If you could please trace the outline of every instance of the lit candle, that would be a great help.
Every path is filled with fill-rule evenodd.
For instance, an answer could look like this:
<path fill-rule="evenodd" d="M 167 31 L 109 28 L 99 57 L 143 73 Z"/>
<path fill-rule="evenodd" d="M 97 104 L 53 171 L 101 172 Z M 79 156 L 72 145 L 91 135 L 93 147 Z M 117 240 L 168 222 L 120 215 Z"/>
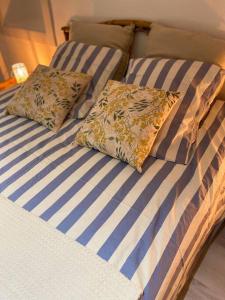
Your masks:
<path fill-rule="evenodd" d="M 28 72 L 24 63 L 16 63 L 18 64 L 14 64 L 12 67 L 13 72 L 16 79 L 17 83 L 21 83 L 25 81 L 27 80 L 25 79 L 27 79 L 29 75 L 28 76 Z"/>

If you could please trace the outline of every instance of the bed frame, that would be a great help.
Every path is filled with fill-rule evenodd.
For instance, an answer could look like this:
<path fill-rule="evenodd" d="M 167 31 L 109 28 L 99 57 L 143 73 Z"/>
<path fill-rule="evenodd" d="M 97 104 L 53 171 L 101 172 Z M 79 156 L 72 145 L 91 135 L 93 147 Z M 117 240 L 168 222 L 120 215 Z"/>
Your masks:
<path fill-rule="evenodd" d="M 204 245 L 197 255 L 195 261 L 191 267 L 187 281 L 178 296 L 177 300 L 183 300 L 188 290 L 188 288 L 197 270 L 205 256 L 210 246 L 215 239 L 216 237 L 222 229 L 223 228 L 225 228 L 225 221 L 220 224 L 214 228 L 214 229 L 209 236 Z M 116 20 L 111 20 L 98 23 L 101 24 L 114 25 L 123 26 L 134 25 L 134 31 L 137 32 L 143 32 L 147 34 L 149 33 L 151 25 L 150 21 L 141 20 L 125 19 L 120 19 Z M 69 26 L 65 26 L 60 29 L 64 32 L 65 41 L 69 41 L 69 34 L 70 28 Z"/>
<path fill-rule="evenodd" d="M 194 263 L 191 265 L 187 280 L 185 284 L 178 295 L 177 300 L 184 300 L 187 293 L 190 285 L 193 279 L 195 274 L 198 270 L 212 243 L 213 243 L 221 231 L 225 229 L 225 221 L 221 221 L 216 225 L 215 226 L 208 237 L 203 246 L 195 258 Z"/>

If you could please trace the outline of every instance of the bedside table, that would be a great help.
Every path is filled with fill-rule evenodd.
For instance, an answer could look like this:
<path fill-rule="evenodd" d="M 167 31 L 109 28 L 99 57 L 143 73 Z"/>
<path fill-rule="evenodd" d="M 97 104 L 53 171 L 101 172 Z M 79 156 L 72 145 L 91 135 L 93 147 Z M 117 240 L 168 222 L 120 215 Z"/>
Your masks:
<path fill-rule="evenodd" d="M 10 79 L 0 82 L 0 91 L 2 91 L 11 87 L 15 86 L 17 83 L 15 78 L 10 78 Z"/>

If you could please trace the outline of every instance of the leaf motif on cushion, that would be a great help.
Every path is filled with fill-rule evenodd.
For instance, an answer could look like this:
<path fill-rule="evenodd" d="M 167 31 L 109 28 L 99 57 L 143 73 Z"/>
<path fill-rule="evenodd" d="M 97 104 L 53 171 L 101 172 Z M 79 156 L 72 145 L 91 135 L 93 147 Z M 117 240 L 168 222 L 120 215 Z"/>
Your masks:
<path fill-rule="evenodd" d="M 14 114 L 20 116 L 29 118 L 38 122 L 51 130 L 55 131 L 59 130 L 73 105 L 78 99 L 82 92 L 88 84 L 91 78 L 90 76 L 85 74 L 72 72 L 67 72 L 39 65 L 22 86 L 20 90 L 16 93 L 12 100 L 7 107 L 7 112 L 10 114 Z"/>
<path fill-rule="evenodd" d="M 131 84 L 126 84 L 114 81 L 109 81 L 99 97 L 95 105 L 81 127 L 76 136 L 76 141 L 79 145 L 94 148 L 104 153 L 128 163 L 140 172 L 143 164 L 150 152 L 157 134 L 167 117 L 176 101 L 179 99 L 179 93 L 175 93 L 167 91 L 148 88 L 149 87 L 141 87 Z"/>
<path fill-rule="evenodd" d="M 36 106 L 40 106 L 44 104 L 45 103 L 44 98 L 45 97 L 41 96 L 38 92 L 34 100 L 34 104 L 35 102 Z"/>

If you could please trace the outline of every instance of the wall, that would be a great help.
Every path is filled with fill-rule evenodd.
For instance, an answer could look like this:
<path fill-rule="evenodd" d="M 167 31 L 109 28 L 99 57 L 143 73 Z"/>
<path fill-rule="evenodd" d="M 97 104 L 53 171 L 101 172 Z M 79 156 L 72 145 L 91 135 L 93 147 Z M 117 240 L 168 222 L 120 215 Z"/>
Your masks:
<path fill-rule="evenodd" d="M 29 29 L 23 30 L 18 30 L 15 25 L 14 28 L 9 28 L 10 26 L 6 24 L 0 28 L 0 74 L 7 68 L 10 72 L 10 67 L 13 63 L 21 61 L 26 63 L 30 72 L 39 63 L 48 64 L 55 49 L 54 30 L 56 34 L 56 42 L 59 43 L 63 42 L 63 35 L 60 28 L 67 23 L 72 16 L 79 18 L 92 20 L 93 19 L 130 18 L 135 18 L 151 20 L 182 28 L 207 32 L 215 36 L 220 37 L 225 39 L 225 0 L 0 0 L 0 24 L 4 19 L 5 15 L 10 3 L 17 1 L 21 2 L 28 1 L 32 2 L 32 5 L 41 3 L 44 23 L 44 32 L 35 32 Z M 25 23 L 28 27 L 31 25 L 28 18 Z M 21 13 L 19 7 L 15 12 L 15 14 Z M 20 5 L 22 11 L 27 5 Z"/>
<path fill-rule="evenodd" d="M 48 0 L 0 0 L 0 80 L 8 78 L 11 74 L 11 65 L 18 62 L 25 62 L 29 72 L 33 71 L 37 64 L 48 64 L 55 50 L 56 44 L 54 37 L 54 32 L 48 2 Z"/>
<path fill-rule="evenodd" d="M 55 19 L 57 39 L 59 43 L 63 41 L 63 36 L 60 31 L 60 27 L 66 24 L 69 19 L 73 16 L 77 16 L 83 18 L 99 18 L 103 19 L 120 18 L 140 18 L 160 22 L 167 25 L 171 25 L 186 29 L 204 31 L 214 35 L 225 39 L 225 0 L 65 0 L 51 0 L 54 18 Z"/>

